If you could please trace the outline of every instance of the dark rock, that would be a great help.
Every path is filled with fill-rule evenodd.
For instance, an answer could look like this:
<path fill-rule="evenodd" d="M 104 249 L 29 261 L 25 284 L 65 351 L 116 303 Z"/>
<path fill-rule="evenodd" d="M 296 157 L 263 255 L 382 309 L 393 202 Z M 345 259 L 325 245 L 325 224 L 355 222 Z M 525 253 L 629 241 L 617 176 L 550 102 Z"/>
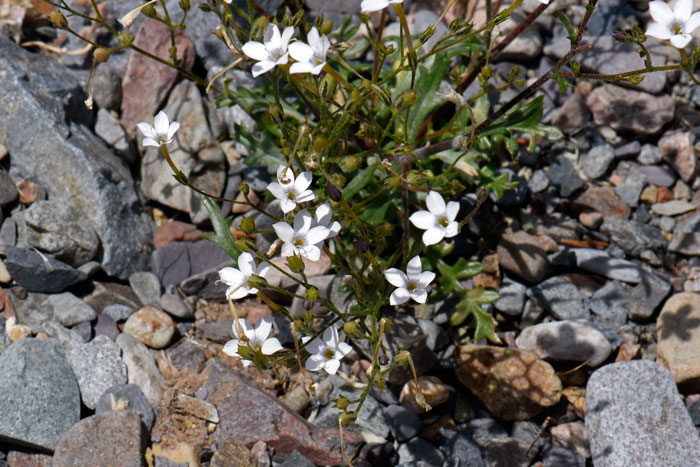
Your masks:
<path fill-rule="evenodd" d="M 139 387 L 133 384 L 118 384 L 107 389 L 101 396 L 95 408 L 96 414 L 99 414 L 111 411 L 127 410 L 134 411 L 138 413 L 145 427 L 150 431 L 154 422 L 154 412 L 150 404 Z"/>
<path fill-rule="evenodd" d="M 278 467 L 313 467 L 316 465 L 300 453 L 295 449 Z"/>
<path fill-rule="evenodd" d="M 5 256 L 4 263 L 14 280 L 29 292 L 55 293 L 63 291 L 68 287 L 86 279 L 86 274 L 48 255 L 40 255 L 33 251 L 5 245 L 4 250 Z"/>
<path fill-rule="evenodd" d="M 8 347 L 0 356 L 0 432 L 0 436 L 12 442 L 43 449 L 54 450 L 64 432 L 80 420 L 80 395 L 76 379 L 71 368 L 58 351 L 55 345 L 49 341 L 31 338 L 24 338 Z"/>
<path fill-rule="evenodd" d="M 639 154 L 642 149 L 640 142 L 635 140 L 621 146 L 615 148 L 614 153 L 616 158 L 626 158 L 633 157 Z"/>
<path fill-rule="evenodd" d="M 603 223 L 600 228 L 601 232 L 608 236 L 613 243 L 623 249 L 625 253 L 631 256 L 638 256 L 644 249 L 659 250 L 665 249 L 668 243 L 661 233 L 658 228 L 632 220 L 628 220 L 617 217 L 605 217 Z"/>
<path fill-rule="evenodd" d="M 486 467 L 479 446 L 472 440 L 468 437 L 456 432 L 443 428 L 439 428 L 439 434 L 446 440 L 440 448 L 446 458 L 448 465 L 463 465 L 475 467 Z"/>
<path fill-rule="evenodd" d="M 504 438 L 491 441 L 483 448 L 484 452 L 484 459 L 487 466 L 528 467 L 537 453 L 529 449 L 529 445 L 515 438 Z"/>
<path fill-rule="evenodd" d="M 526 287 L 519 283 L 506 278 L 505 278 L 498 292 L 500 297 L 498 301 L 494 303 L 494 307 L 501 312 L 511 316 L 518 316 L 522 313 L 525 301 Z"/>
<path fill-rule="evenodd" d="M 497 200 L 495 200 L 497 205 L 504 208 L 521 206 L 527 202 L 529 194 L 529 190 L 527 182 L 511 169 L 500 169 L 496 171 L 496 175 L 507 174 L 509 182 L 516 182 L 517 186 L 513 189 L 506 190 L 501 198 Z"/>
<path fill-rule="evenodd" d="M 590 315 L 588 307 L 588 300 L 578 289 L 575 285 L 560 276 L 556 276 L 549 279 L 528 290 L 528 295 L 536 301 L 540 307 L 541 307 L 558 320 L 577 319 L 588 319 Z"/>
<path fill-rule="evenodd" d="M 189 277 L 231 264 L 232 260 L 220 247 L 207 240 L 201 240 L 193 243 L 187 242 L 174 242 L 154 251 L 152 257 L 152 270 L 164 286 L 177 285 Z"/>
<path fill-rule="evenodd" d="M 562 197 L 568 197 L 580 189 L 584 187 L 584 183 L 579 176 L 574 164 L 563 154 L 555 158 L 549 168 L 545 170 L 549 178 L 558 189 Z"/>
<path fill-rule="evenodd" d="M 95 103 L 102 109 L 116 111 L 121 107 L 122 95 L 122 88 L 121 77 L 113 67 L 107 63 L 101 63 L 96 66 L 92 79 L 93 97 Z"/>
<path fill-rule="evenodd" d="M 173 364 L 178 368 L 184 368 L 197 371 L 198 372 L 204 368 L 205 358 L 202 348 L 197 342 L 190 339 L 184 339 L 183 341 L 167 350 L 168 356 Z"/>
<path fill-rule="evenodd" d="M 642 276 L 641 282 L 629 291 L 626 298 L 626 307 L 629 319 L 642 321 L 650 318 L 669 293 L 671 289 L 671 285 L 669 281 L 662 276 L 654 273 L 648 273 Z"/>
<path fill-rule="evenodd" d="M 400 465 L 412 465 L 441 466 L 444 462 L 444 457 L 440 450 L 423 439 L 416 437 L 406 443 L 401 445 L 398 450 L 399 459 Z"/>
<path fill-rule="evenodd" d="M 558 466 L 577 467 L 586 467 L 586 458 L 580 454 L 564 447 L 548 444 L 542 449 L 543 462 L 545 466 L 550 467 Z"/>
<path fill-rule="evenodd" d="M 0 206 L 5 206 L 15 201 L 18 197 L 18 191 L 14 181 L 13 181 L 8 172 L 4 170 L 0 170 Z"/>
<path fill-rule="evenodd" d="M 611 84 L 606 84 L 594 89 L 587 98 L 587 104 L 593 115 L 596 124 L 600 126 L 609 126 L 617 131 L 646 135 L 652 135 L 660 132 L 664 126 L 673 119 L 675 111 L 675 100 L 670 96 L 657 97 L 647 93 L 630 90 Z"/>
<path fill-rule="evenodd" d="M 686 218 L 682 221 L 677 223 L 673 231 L 672 237 L 668 247 L 668 251 L 688 255 L 700 255 L 700 210 Z"/>

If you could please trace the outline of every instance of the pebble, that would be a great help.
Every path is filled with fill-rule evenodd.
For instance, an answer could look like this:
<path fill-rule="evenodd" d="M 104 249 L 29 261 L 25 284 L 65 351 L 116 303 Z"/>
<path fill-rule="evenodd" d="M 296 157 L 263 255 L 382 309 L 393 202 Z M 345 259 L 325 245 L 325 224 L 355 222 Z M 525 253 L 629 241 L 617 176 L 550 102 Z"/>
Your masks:
<path fill-rule="evenodd" d="M 666 248 L 668 242 L 657 227 L 639 222 L 635 220 L 630 220 L 613 217 L 605 217 L 603 223 L 600 228 L 600 231 L 609 237 L 611 242 L 621 248 L 627 254 L 631 256 L 638 256 L 643 250 L 660 250 Z"/>
<path fill-rule="evenodd" d="M 656 145 L 646 144 L 641 147 L 641 150 L 636 160 L 641 164 L 646 165 L 654 165 L 658 164 L 663 161 L 663 157 L 661 151 Z"/>
<path fill-rule="evenodd" d="M 652 211 L 658 215 L 667 216 L 675 216 L 689 212 L 694 210 L 697 207 L 693 204 L 683 200 L 674 200 L 663 203 L 656 203 L 651 206 Z"/>
<path fill-rule="evenodd" d="M 100 315 L 106 315 L 115 321 L 123 321 L 127 319 L 135 312 L 135 308 L 127 305 L 119 304 L 107 305 L 101 312 Z"/>
<path fill-rule="evenodd" d="M 563 154 L 556 157 L 550 166 L 545 170 L 553 185 L 557 187 L 562 197 L 568 197 L 580 189 L 584 187 L 584 182 L 579 176 L 574 164 Z"/>
<path fill-rule="evenodd" d="M 76 376 L 81 393 L 82 400 L 86 407 L 95 409 L 100 398 L 107 389 L 117 384 L 125 384 L 127 380 L 127 367 L 121 359 L 119 346 L 105 336 L 98 336 L 91 341 L 69 351 L 66 357 Z"/>
<path fill-rule="evenodd" d="M 527 184 L 529 188 L 532 193 L 539 193 L 543 191 L 548 187 L 550 183 L 549 179 L 546 174 L 543 170 L 535 170 Z"/>
<path fill-rule="evenodd" d="M 97 321 L 94 326 L 95 336 L 105 336 L 114 341 L 120 333 L 120 331 L 117 325 L 117 321 L 108 314 L 102 312 L 98 317 Z"/>
<path fill-rule="evenodd" d="M 578 453 L 564 447 L 548 444 L 543 448 L 542 453 L 543 465 L 547 466 L 586 467 L 586 458 Z"/>
<path fill-rule="evenodd" d="M 390 427 L 391 432 L 396 440 L 403 442 L 407 441 L 417 435 L 421 428 L 421 420 L 418 414 L 410 407 L 402 405 L 390 405 L 383 410 Z"/>
<path fill-rule="evenodd" d="M 398 452 L 400 465 L 412 465 L 441 466 L 444 462 L 444 456 L 438 448 L 418 437 L 416 437 L 405 443 L 400 445 Z"/>
<path fill-rule="evenodd" d="M 643 359 L 605 365 L 593 373 L 586 386 L 586 415 L 585 420 L 593 463 L 597 467 L 625 467 L 633 465 L 657 466 L 662 465 L 685 466 L 697 465 L 700 454 L 700 445 L 697 441 L 698 435 L 678 392 L 675 382 L 668 370 L 651 361 Z"/>
<path fill-rule="evenodd" d="M 508 438 L 508 434 L 498 420 L 486 417 L 469 420 L 466 424 L 466 428 L 462 430 L 464 434 L 470 437 L 479 447 L 484 448 L 491 440 L 498 439 Z"/>
<path fill-rule="evenodd" d="M 634 170 L 629 173 L 625 179 L 625 181 L 614 189 L 615 191 L 622 201 L 632 207 L 637 207 L 642 192 L 648 182 L 645 174 L 638 170 Z"/>
<path fill-rule="evenodd" d="M 604 176 L 615 158 L 615 152 L 611 146 L 606 144 L 606 145 L 595 146 L 584 155 L 581 157 L 580 162 L 584 175 L 590 180 L 594 180 Z"/>
<path fill-rule="evenodd" d="M 611 279 L 629 283 L 639 283 L 645 271 L 630 261 L 611 257 L 606 252 L 590 248 L 573 248 L 571 250 L 576 257 L 576 263 L 579 268 L 592 273 Z"/>
<path fill-rule="evenodd" d="M 631 210 L 630 206 L 619 198 L 619 197 L 611 187 L 589 187 L 587 190 L 575 198 L 575 203 L 589 209 L 599 212 L 606 218 L 612 216 L 626 219 L 630 216 Z"/>
<path fill-rule="evenodd" d="M 55 450 L 61 435 L 80 420 L 80 394 L 77 381 L 71 368 L 51 341 L 31 338 L 25 338 L 11 345 L 0 354 L 0 432 L 0 436 L 8 441 L 51 450 Z"/>
<path fill-rule="evenodd" d="M 166 351 L 171 362 L 178 368 L 194 370 L 198 372 L 204 368 L 205 358 L 202 346 L 192 339 L 183 339 L 180 343 L 170 348 Z"/>
<path fill-rule="evenodd" d="M 503 233 L 499 242 L 497 250 L 498 254 L 498 262 L 502 268 L 520 277 L 529 282 L 538 282 L 542 280 L 546 272 L 548 262 L 546 253 L 535 237 L 523 231 L 507 232 Z"/>
<path fill-rule="evenodd" d="M 210 467 L 233 467 L 258 466 L 260 465 L 254 454 L 245 446 L 234 439 L 229 439 L 219 448 L 216 451 L 212 457 Z M 278 467 L 290 467 L 294 466 L 305 467 L 312 467 L 315 465 L 309 461 L 296 451 L 295 451 L 285 459 Z M 185 463 L 186 467 L 191 464 Z"/>
<path fill-rule="evenodd" d="M 546 280 L 534 287 L 528 290 L 528 295 L 536 301 L 538 305 L 554 317 L 561 320 L 574 319 L 588 319 L 590 315 L 588 303 L 588 299 L 580 292 L 576 286 L 561 276 L 557 276 Z"/>
<path fill-rule="evenodd" d="M 673 185 L 677 178 L 675 172 L 666 166 L 657 165 L 641 166 L 639 170 L 646 176 L 649 183 L 659 187 L 669 187 Z"/>
<path fill-rule="evenodd" d="M 664 277 L 654 273 L 648 273 L 642 276 L 642 281 L 636 286 L 629 291 L 627 299 L 627 308 L 629 319 L 642 321 L 650 318 L 658 307 L 670 292 L 671 288 L 671 283 Z"/>
<path fill-rule="evenodd" d="M 697 159 L 694 148 L 695 140 L 695 136 L 692 132 L 684 131 L 670 131 L 665 133 L 659 141 L 658 146 L 664 159 L 678 174 L 685 182 L 693 181 L 697 173 Z"/>
<path fill-rule="evenodd" d="M 133 384 L 117 384 L 104 391 L 97 403 L 95 407 L 96 414 L 99 414 L 111 411 L 130 410 L 138 413 L 145 427 L 150 431 L 153 425 L 155 419 L 152 407 L 139 387 Z"/>
<path fill-rule="evenodd" d="M 447 459 L 449 465 L 463 465 L 473 467 L 485 467 L 485 463 L 482 456 L 479 446 L 471 439 L 457 432 L 442 428 L 439 431 L 439 433 L 445 441 L 441 448 Z"/>
<path fill-rule="evenodd" d="M 137 385 L 142 391 L 149 402 L 153 405 L 159 404 L 163 389 L 165 388 L 165 379 L 160 372 L 157 366 L 154 358 L 146 346 L 127 333 L 122 333 L 116 338 L 116 342 L 122 350 L 122 359 L 127 367 L 128 383 Z"/>
<path fill-rule="evenodd" d="M 149 271 L 139 271 L 130 275 L 128 279 L 130 286 L 140 301 L 144 305 L 157 305 L 160 300 L 162 288 L 159 280 L 157 276 Z"/>
<path fill-rule="evenodd" d="M 54 452 L 53 463 L 54 467 L 71 467 L 81 465 L 95 465 L 97 459 L 100 465 L 120 465 L 138 467 L 143 467 L 147 465 L 144 457 L 148 441 L 148 435 L 141 422 L 138 413 L 131 411 L 113 411 L 90 416 L 77 423 L 64 433 Z"/>
<path fill-rule="evenodd" d="M 86 274 L 54 258 L 50 255 L 40 255 L 33 251 L 14 247 L 6 244 L 3 249 L 6 255 L 4 259 L 5 266 L 15 281 L 29 292 L 55 293 L 63 290 L 86 279 Z"/>
<path fill-rule="evenodd" d="M 673 295 L 666 301 L 656 321 L 657 347 L 658 362 L 669 369 L 675 380 L 684 390 L 700 391 L 700 362 L 697 357 L 700 352 L 700 294 L 692 292 L 685 292 Z"/>
<path fill-rule="evenodd" d="M 539 358 L 557 361 L 566 361 L 585 362 L 588 366 L 595 367 L 600 365 L 608 358 L 612 351 L 611 345 L 602 333 L 584 321 L 577 321 L 566 320 L 543 323 L 525 328 L 515 341 L 518 348 L 533 351 Z"/>
<path fill-rule="evenodd" d="M 425 402 L 433 408 L 446 402 L 449 398 L 449 390 L 441 380 L 434 376 L 419 376 L 418 383 L 425 398 Z M 427 410 L 416 402 L 416 394 L 417 390 L 415 381 L 411 380 L 405 384 L 401 390 L 399 397 L 400 404 L 410 407 L 417 413 L 422 414 Z"/>
<path fill-rule="evenodd" d="M 553 445 L 564 447 L 574 451 L 585 458 L 590 457 L 589 443 L 585 426 L 581 420 L 576 422 L 564 423 L 552 427 L 550 431 L 552 438 Z"/>
<path fill-rule="evenodd" d="M 501 466 L 518 467 L 528 467 L 537 453 L 529 449 L 529 445 L 517 439 L 511 438 L 504 438 L 490 441 L 483 449 L 485 464 L 488 467 L 497 467 Z"/>
<path fill-rule="evenodd" d="M 42 324 L 42 329 L 47 335 L 51 337 L 51 341 L 56 345 L 60 353 L 64 356 L 73 349 L 81 346 L 85 341 L 83 337 L 75 330 L 66 328 L 61 324 L 55 321 L 47 321 Z"/>
<path fill-rule="evenodd" d="M 499 311 L 510 316 L 518 316 L 523 312 L 526 296 L 527 287 L 506 277 L 504 279 L 498 292 L 500 298 L 494 303 L 494 307 Z"/>
<path fill-rule="evenodd" d="M 182 319 L 192 319 L 194 316 L 194 312 L 191 305 L 184 300 L 179 295 L 166 293 L 160 297 L 159 303 L 161 308 L 172 316 Z"/>
<path fill-rule="evenodd" d="M 511 431 L 511 437 L 514 438 L 519 439 L 529 445 L 532 445 L 534 449 L 539 450 L 544 446 L 545 440 L 540 436 L 538 437 L 541 427 L 536 423 L 532 421 L 517 421 L 513 423 Z"/>
<path fill-rule="evenodd" d="M 151 348 L 158 349 L 165 348 L 170 342 L 174 334 L 175 326 L 173 321 L 168 314 L 153 307 L 149 306 L 145 306 L 130 316 L 126 321 L 124 327 L 124 332 L 134 337 Z"/>
<path fill-rule="evenodd" d="M 464 345 L 459 348 L 459 354 L 456 360 L 455 373 L 460 382 L 464 385 L 485 404 L 489 411 L 499 418 L 510 421 L 530 419 L 558 402 L 561 396 L 562 386 L 551 365 L 537 358 L 533 352 L 522 350 L 486 346 Z"/>
<path fill-rule="evenodd" d="M 30 205 L 38 201 L 45 200 L 47 196 L 46 189 L 42 186 L 34 183 L 28 180 L 20 180 L 17 186 L 19 197 L 19 202 L 26 205 Z"/>

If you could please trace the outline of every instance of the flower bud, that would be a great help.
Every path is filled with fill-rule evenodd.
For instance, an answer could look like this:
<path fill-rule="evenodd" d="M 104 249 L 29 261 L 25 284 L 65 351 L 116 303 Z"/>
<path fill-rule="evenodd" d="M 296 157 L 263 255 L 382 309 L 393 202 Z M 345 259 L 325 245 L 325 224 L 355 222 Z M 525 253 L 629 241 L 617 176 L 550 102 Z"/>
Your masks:
<path fill-rule="evenodd" d="M 344 332 L 349 336 L 352 336 L 357 337 L 361 335 L 359 327 L 356 321 L 348 321 L 344 323 L 343 328 Z"/>
<path fill-rule="evenodd" d="M 314 302 L 309 300 L 304 300 L 303 303 L 303 308 L 306 310 L 310 310 L 313 308 L 314 304 Z"/>
<path fill-rule="evenodd" d="M 239 191 L 243 193 L 246 197 L 249 195 L 250 191 L 250 186 L 246 183 L 242 183 L 238 185 Z"/>
<path fill-rule="evenodd" d="M 391 319 L 387 318 L 381 318 L 379 323 L 382 329 L 385 333 L 389 332 L 392 328 L 393 327 L 393 323 Z"/>
<path fill-rule="evenodd" d="M 184 11 L 188 11 L 191 7 L 190 0 L 180 0 L 179 3 L 180 8 Z"/>
<path fill-rule="evenodd" d="M 318 29 L 320 35 L 326 35 L 328 34 L 332 31 L 333 27 L 333 23 L 332 21 L 328 19 L 324 19 Z"/>
<path fill-rule="evenodd" d="M 247 252 L 251 252 L 255 251 L 255 245 L 251 240 L 246 238 L 241 238 L 243 239 L 239 239 L 234 242 L 236 247 L 242 251 Z"/>
<path fill-rule="evenodd" d="M 296 273 L 303 273 L 305 268 L 303 260 L 298 256 L 294 255 L 287 258 L 287 262 L 290 270 Z"/>
<path fill-rule="evenodd" d="M 327 192 L 330 199 L 335 202 L 340 202 L 342 199 L 342 195 L 341 191 L 332 184 L 330 182 L 326 182 L 325 188 Z"/>
<path fill-rule="evenodd" d="M 339 417 L 340 423 L 344 426 L 346 426 L 354 422 L 355 418 L 353 414 L 345 412 L 346 413 L 342 413 Z"/>
<path fill-rule="evenodd" d="M 345 156 L 340 161 L 339 165 L 342 171 L 347 174 L 352 172 L 358 168 L 360 162 L 360 158 L 353 156 Z"/>
<path fill-rule="evenodd" d="M 411 359 L 411 357 L 410 353 L 406 350 L 402 350 L 395 355 L 394 360 L 395 360 L 397 364 L 402 365 L 408 364 Z"/>
<path fill-rule="evenodd" d="M 327 138 L 321 135 L 319 135 L 314 138 L 312 146 L 314 150 L 318 152 L 321 152 L 325 149 L 328 142 Z M 325 76 L 329 76 L 331 75 L 327 75 Z"/>
<path fill-rule="evenodd" d="M 432 37 L 436 30 L 434 26 L 431 25 L 421 34 L 420 39 L 420 43 L 423 44 L 425 43 Z"/>
<path fill-rule="evenodd" d="M 254 233 L 255 229 L 255 222 L 253 218 L 251 217 L 244 217 L 240 224 L 240 227 L 243 232 L 250 235 L 250 234 Z"/>
<path fill-rule="evenodd" d="M 281 105 L 275 102 L 268 104 L 268 114 L 275 123 L 281 123 L 284 118 L 284 111 Z"/>
<path fill-rule="evenodd" d="M 337 173 L 331 176 L 331 183 L 336 186 L 341 186 L 341 187 L 345 185 L 347 181 L 341 174 Z"/>
<path fill-rule="evenodd" d="M 55 10 L 51 13 L 49 18 L 53 26 L 59 29 L 64 29 L 68 26 L 67 21 L 64 15 L 58 10 Z"/>
<path fill-rule="evenodd" d="M 104 48 L 101 47 L 94 50 L 93 55 L 94 58 L 96 63 L 106 62 L 109 58 L 111 53 Z"/>
<path fill-rule="evenodd" d="M 624 32 L 616 32 L 612 34 L 613 39 L 614 39 L 620 42 L 625 42 L 626 36 Z"/>
<path fill-rule="evenodd" d="M 367 242 L 362 239 L 356 239 L 354 243 L 355 243 L 355 247 L 358 253 L 363 254 L 367 252 L 369 247 L 367 243 Z"/>
<path fill-rule="evenodd" d="M 411 89 L 403 92 L 395 101 L 395 105 L 397 109 L 404 109 L 414 104 L 417 98 L 416 91 Z"/>
<path fill-rule="evenodd" d="M 157 13 L 155 8 L 153 4 L 148 4 L 141 9 L 141 12 L 145 15 L 149 17 L 157 17 Z"/>
<path fill-rule="evenodd" d="M 346 396 L 342 395 L 335 399 L 334 404 L 335 407 L 341 410 L 346 410 L 350 402 L 348 398 Z"/>
<path fill-rule="evenodd" d="M 387 221 L 382 221 L 377 228 L 377 232 L 378 236 L 382 237 L 390 235 L 394 228 L 393 224 Z"/>
<path fill-rule="evenodd" d="M 306 290 L 305 295 L 308 300 L 312 300 L 313 301 L 318 300 L 319 296 L 319 289 L 313 286 Z"/>
<path fill-rule="evenodd" d="M 386 382 L 384 379 L 380 378 L 379 378 L 373 383 L 380 389 L 384 389 L 386 386 Z"/>
<path fill-rule="evenodd" d="M 378 360 L 380 365 L 384 366 L 388 364 L 389 362 L 389 360 L 387 356 L 383 355 L 378 358 Z"/>
<path fill-rule="evenodd" d="M 251 275 L 249 279 L 248 280 L 248 284 L 252 287 L 260 289 L 265 289 L 268 285 L 267 281 L 262 277 L 257 275 Z"/>

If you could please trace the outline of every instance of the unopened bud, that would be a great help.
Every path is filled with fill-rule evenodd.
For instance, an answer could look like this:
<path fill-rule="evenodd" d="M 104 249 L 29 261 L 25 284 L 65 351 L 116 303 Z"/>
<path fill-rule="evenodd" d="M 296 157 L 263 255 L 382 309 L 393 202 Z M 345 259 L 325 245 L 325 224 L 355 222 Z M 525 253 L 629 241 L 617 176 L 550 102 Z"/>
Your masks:
<path fill-rule="evenodd" d="M 354 171 L 358 168 L 360 162 L 360 158 L 353 156 L 346 156 L 341 159 L 339 165 L 341 169 L 345 174 L 350 173 Z"/>
<path fill-rule="evenodd" d="M 341 394 L 334 402 L 334 406 L 339 409 L 342 410 L 348 409 L 347 408 L 350 402 L 348 398 L 346 396 L 342 395 Z"/>
<path fill-rule="evenodd" d="M 618 40 L 616 41 L 624 42 L 626 38 L 626 37 L 625 33 L 621 32 L 616 32 L 612 34 L 613 39 Z"/>
<path fill-rule="evenodd" d="M 314 138 L 312 147 L 315 151 L 320 152 L 324 150 L 325 149 L 328 142 L 326 138 L 327 137 L 321 136 L 323 135 L 319 135 Z M 327 75 L 325 76 L 329 76 L 331 75 Z"/>
<path fill-rule="evenodd" d="M 385 333 L 389 332 L 392 328 L 393 327 L 393 323 L 391 319 L 387 318 L 381 318 L 379 323 L 382 329 Z"/>
<path fill-rule="evenodd" d="M 430 26 L 421 34 L 420 39 L 420 43 L 423 44 L 425 43 L 432 37 L 436 30 L 434 26 Z"/>
<path fill-rule="evenodd" d="M 296 273 L 303 273 L 305 268 L 303 260 L 298 256 L 295 255 L 288 257 L 287 262 L 289 266 L 290 270 Z"/>
<path fill-rule="evenodd" d="M 267 287 L 268 285 L 267 281 L 262 277 L 257 275 L 251 275 L 248 281 L 249 286 L 254 288 L 263 289 Z"/>
<path fill-rule="evenodd" d="M 242 192 L 244 196 L 248 196 L 250 191 L 250 186 L 246 183 L 240 183 L 238 187 L 240 192 Z"/>
<path fill-rule="evenodd" d="M 251 217 L 244 217 L 240 224 L 240 229 L 245 233 L 250 235 L 250 234 L 254 233 L 255 229 L 255 222 L 253 218 Z"/>
<path fill-rule="evenodd" d="M 157 16 L 157 12 L 153 4 L 148 4 L 141 9 L 141 12 L 145 15 L 149 17 L 155 17 Z"/>
<path fill-rule="evenodd" d="M 399 109 L 404 109 L 410 106 L 416 102 L 417 96 L 415 90 L 407 90 L 398 97 L 395 102 L 395 106 Z"/>
<path fill-rule="evenodd" d="M 340 187 L 344 186 L 347 182 L 346 178 L 340 174 L 336 173 L 332 175 L 331 176 L 330 182 L 335 186 L 340 186 Z"/>
<path fill-rule="evenodd" d="M 314 302 L 309 300 L 304 300 L 303 303 L 303 308 L 306 310 L 310 310 L 313 308 L 314 304 Z"/>
<path fill-rule="evenodd" d="M 179 3 L 180 8 L 184 11 L 188 11 L 190 8 L 191 7 L 190 0 L 180 0 Z"/>
<path fill-rule="evenodd" d="M 380 356 L 378 360 L 380 365 L 384 366 L 388 364 L 389 362 L 389 361 L 388 357 L 383 355 L 384 356 Z"/>
<path fill-rule="evenodd" d="M 410 352 L 406 351 L 407 350 L 402 350 L 396 354 L 394 358 L 397 364 L 402 365 L 408 364 L 411 359 L 411 357 Z"/>
<path fill-rule="evenodd" d="M 96 63 L 106 62 L 109 58 L 111 53 L 104 48 L 101 47 L 94 50 L 93 55 L 94 58 Z"/>
<path fill-rule="evenodd" d="M 355 418 L 353 414 L 347 413 L 342 413 L 339 417 L 340 423 L 344 426 L 346 426 L 354 422 Z"/>
<path fill-rule="evenodd" d="M 380 378 L 376 380 L 374 384 L 380 389 L 384 389 L 386 387 L 386 383 L 384 379 Z"/>
<path fill-rule="evenodd" d="M 325 19 L 321 24 L 318 30 L 321 35 L 326 35 L 330 33 L 332 31 L 333 27 L 333 23 L 330 19 Z"/>
<path fill-rule="evenodd" d="M 358 253 L 363 254 L 367 252 L 369 248 L 367 242 L 362 239 L 356 239 L 355 242 L 355 247 L 358 252 Z"/>
<path fill-rule="evenodd" d="M 344 323 L 343 328 L 344 332 L 348 335 L 357 337 L 361 335 L 360 330 L 358 324 L 354 321 L 348 321 Z"/>
<path fill-rule="evenodd" d="M 255 246 L 253 242 L 249 239 L 245 238 L 241 238 L 243 239 L 239 239 L 234 242 L 236 247 L 242 251 L 247 252 L 251 252 L 255 251 Z"/>
<path fill-rule="evenodd" d="M 312 300 L 313 301 L 318 300 L 319 296 L 319 289 L 313 286 L 306 290 L 305 295 L 308 300 Z"/>
<path fill-rule="evenodd" d="M 67 21 L 64 15 L 60 11 L 54 10 L 50 15 L 50 20 L 53 26 L 59 29 L 64 29 L 68 26 Z"/>
<path fill-rule="evenodd" d="M 342 199 L 342 195 L 341 191 L 332 184 L 330 182 L 326 182 L 325 188 L 327 192 L 330 199 L 335 202 L 340 202 Z"/>

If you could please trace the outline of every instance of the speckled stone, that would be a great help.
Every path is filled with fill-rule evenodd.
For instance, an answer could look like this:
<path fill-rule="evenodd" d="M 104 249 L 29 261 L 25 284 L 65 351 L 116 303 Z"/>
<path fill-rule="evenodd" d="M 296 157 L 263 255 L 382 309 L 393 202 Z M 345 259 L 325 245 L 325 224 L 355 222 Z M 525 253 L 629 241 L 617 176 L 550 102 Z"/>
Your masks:
<path fill-rule="evenodd" d="M 159 349 L 166 347 L 172 338 L 175 328 L 174 322 L 167 313 L 150 306 L 145 306 L 130 316 L 125 323 L 124 332 L 134 337 L 149 347 Z"/>

